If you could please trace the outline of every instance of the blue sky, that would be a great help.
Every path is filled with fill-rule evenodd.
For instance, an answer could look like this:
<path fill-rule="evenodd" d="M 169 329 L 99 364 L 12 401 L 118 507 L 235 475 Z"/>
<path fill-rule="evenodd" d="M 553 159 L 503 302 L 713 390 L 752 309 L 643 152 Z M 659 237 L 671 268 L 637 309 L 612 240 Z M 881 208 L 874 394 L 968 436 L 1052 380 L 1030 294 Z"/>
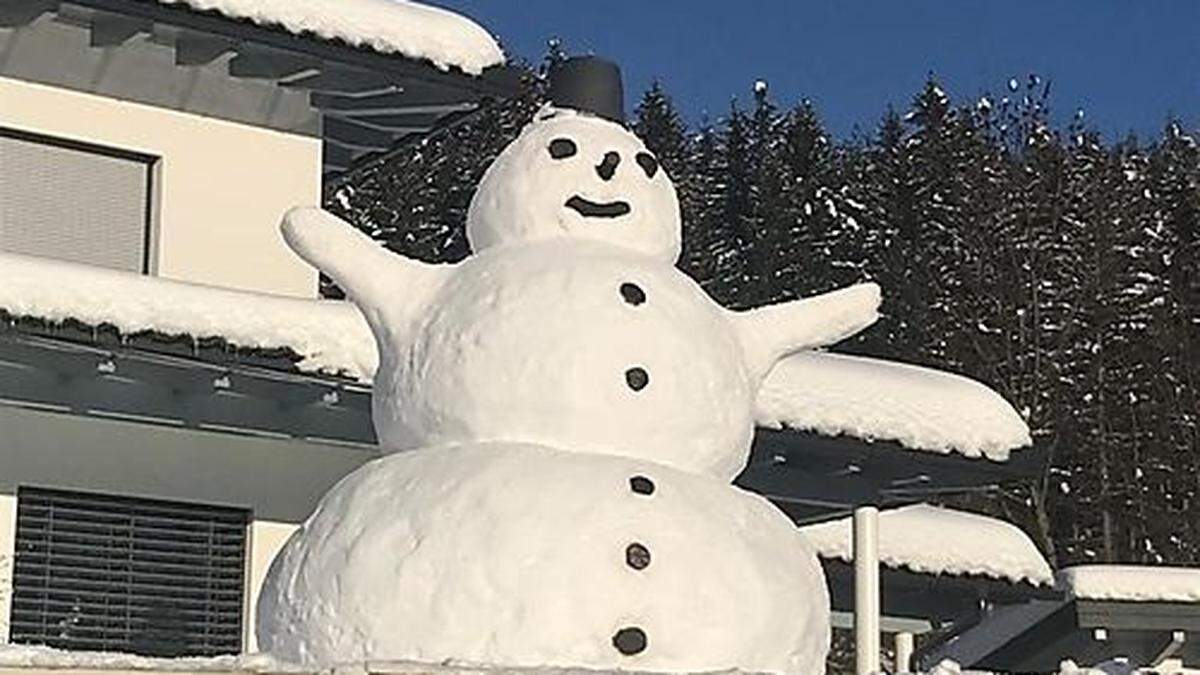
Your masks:
<path fill-rule="evenodd" d="M 1023 80 L 1032 71 L 1053 82 L 1052 105 L 1060 122 L 1081 107 L 1089 123 L 1110 138 L 1131 130 L 1156 136 L 1171 112 L 1195 130 L 1200 122 L 1200 0 L 1039 0 L 896 0 L 891 2 L 766 0 L 432 0 L 476 19 L 498 36 L 510 54 L 539 60 L 551 35 L 561 38 L 571 53 L 594 53 L 612 58 L 623 65 L 629 104 L 654 77 L 662 80 L 688 119 L 723 117 L 732 95 L 746 103 L 754 79 L 766 79 L 775 100 L 786 105 L 804 97 L 812 99 L 836 136 L 846 137 L 858 124 L 871 131 L 888 102 L 903 109 L 931 71 L 937 74 L 955 100 L 974 100 L 987 91 L 1000 92 L 1011 76 Z"/>

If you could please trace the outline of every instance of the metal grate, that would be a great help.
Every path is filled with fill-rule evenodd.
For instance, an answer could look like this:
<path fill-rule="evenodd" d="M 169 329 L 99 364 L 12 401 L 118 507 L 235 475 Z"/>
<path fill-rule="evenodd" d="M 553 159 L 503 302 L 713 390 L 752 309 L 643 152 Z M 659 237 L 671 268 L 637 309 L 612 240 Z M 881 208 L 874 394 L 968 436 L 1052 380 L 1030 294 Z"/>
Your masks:
<path fill-rule="evenodd" d="M 128 652 L 153 656 L 209 656 L 241 652 L 246 539 L 250 515 L 248 510 L 166 501 L 47 489 L 21 487 L 18 492 L 17 527 L 14 565 L 10 640 L 15 643 L 42 644 L 65 649 Z"/>

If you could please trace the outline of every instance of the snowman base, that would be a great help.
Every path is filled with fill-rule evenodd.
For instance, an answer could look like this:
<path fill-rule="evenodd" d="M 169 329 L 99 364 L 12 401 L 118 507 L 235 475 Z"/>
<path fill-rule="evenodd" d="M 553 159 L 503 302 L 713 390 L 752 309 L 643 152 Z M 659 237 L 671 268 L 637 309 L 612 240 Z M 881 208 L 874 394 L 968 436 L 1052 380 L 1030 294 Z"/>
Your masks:
<path fill-rule="evenodd" d="M 280 659 L 317 667 L 365 661 L 461 662 L 511 668 L 553 667 L 645 671 L 747 670 L 823 674 L 829 634 L 829 606 L 824 577 L 815 554 L 790 521 L 767 501 L 715 479 L 640 460 L 562 452 L 522 443 L 476 443 L 399 453 L 365 465 L 335 486 L 275 559 L 260 597 L 257 626 L 259 645 Z"/>

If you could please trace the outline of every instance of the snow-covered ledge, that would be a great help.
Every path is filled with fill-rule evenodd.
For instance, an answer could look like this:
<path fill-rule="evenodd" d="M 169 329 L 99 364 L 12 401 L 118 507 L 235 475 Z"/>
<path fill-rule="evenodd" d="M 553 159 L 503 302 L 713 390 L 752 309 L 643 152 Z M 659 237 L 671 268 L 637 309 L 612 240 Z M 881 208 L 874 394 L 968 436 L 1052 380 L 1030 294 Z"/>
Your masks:
<path fill-rule="evenodd" d="M 248 20 L 260 25 L 277 26 L 297 35 L 311 34 L 321 38 L 343 41 L 353 46 L 373 49 L 383 53 L 394 53 L 416 59 L 425 59 L 442 69 L 454 67 L 471 74 L 479 74 L 484 68 L 505 63 L 504 52 L 490 33 L 470 19 L 446 10 L 405 0 L 157 0 L 164 4 L 181 4 L 199 11 L 214 11 L 230 18 Z"/>
<path fill-rule="evenodd" d="M 373 339 L 357 308 L 347 302 L 310 300 L 227 289 L 29 256 L 0 253 L 0 311 L 15 317 L 30 317 L 52 322 L 77 321 L 90 326 L 111 325 L 125 335 L 150 332 L 196 339 L 220 338 L 237 347 L 252 349 L 289 349 L 301 359 L 296 365 L 301 371 L 341 375 L 368 381 L 378 363 Z"/>
<path fill-rule="evenodd" d="M 1075 599 L 1139 602 L 1165 602 L 1200 603 L 1200 569 L 1143 565 L 1083 565 L 1062 569 L 1057 576 L 1058 587 Z"/>
<path fill-rule="evenodd" d="M 827 436 L 845 435 L 867 440 L 894 441 L 908 449 L 1006 461 L 1012 452 L 1032 444 L 1029 427 L 1013 407 L 996 392 L 976 381 L 955 374 L 891 361 L 823 352 L 804 352 L 787 358 L 775 366 L 760 391 L 754 412 L 759 426 L 812 431 Z"/>
<path fill-rule="evenodd" d="M 1050 566 L 1026 534 L 1010 523 L 980 515 L 922 504 L 881 511 L 879 531 L 879 556 L 881 563 L 889 567 L 930 575 L 968 575 L 989 577 L 1008 582 L 1047 586 L 1054 584 L 1054 576 Z M 823 558 L 853 562 L 851 518 L 846 518 L 800 528 Z"/>

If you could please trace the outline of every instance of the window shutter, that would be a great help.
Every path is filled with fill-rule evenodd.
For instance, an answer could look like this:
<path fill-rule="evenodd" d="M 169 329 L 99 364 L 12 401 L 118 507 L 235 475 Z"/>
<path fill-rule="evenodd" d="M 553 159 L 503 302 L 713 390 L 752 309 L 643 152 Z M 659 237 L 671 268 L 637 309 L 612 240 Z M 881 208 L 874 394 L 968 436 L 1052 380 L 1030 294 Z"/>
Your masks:
<path fill-rule="evenodd" d="M 0 251 L 40 256 L 134 272 L 147 272 L 152 168 L 152 158 L 0 130 Z"/>
<path fill-rule="evenodd" d="M 59 490 L 23 487 L 19 490 L 11 617 L 11 641 L 74 650 L 118 651 L 165 657 L 231 654 L 241 652 L 245 560 L 250 512 L 240 509 Z"/>

